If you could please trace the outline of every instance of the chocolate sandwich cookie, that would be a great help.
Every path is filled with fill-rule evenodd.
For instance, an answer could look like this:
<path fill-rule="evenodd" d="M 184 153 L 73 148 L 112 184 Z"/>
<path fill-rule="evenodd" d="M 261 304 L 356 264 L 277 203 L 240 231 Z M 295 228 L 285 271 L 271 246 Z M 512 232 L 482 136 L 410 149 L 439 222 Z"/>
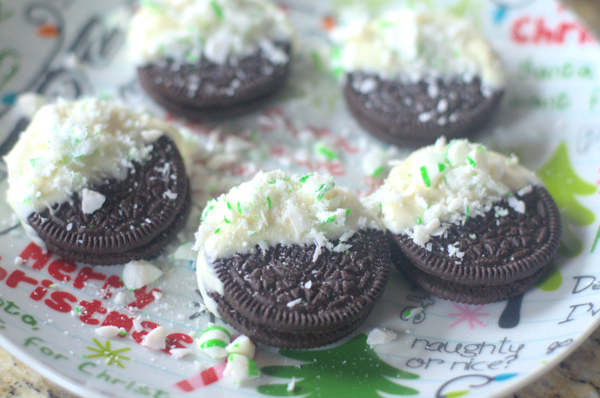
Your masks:
<path fill-rule="evenodd" d="M 390 257 L 389 246 L 382 231 L 367 230 L 358 232 L 346 242 L 350 247 L 344 252 L 334 252 L 326 249 L 313 261 L 316 246 L 278 245 L 270 248 L 264 253 L 258 248 L 253 253 L 237 254 L 230 258 L 217 260 L 213 264 L 216 273 L 224 286 L 224 294 L 211 293 L 212 298 L 218 303 L 219 314 L 233 327 L 251 336 L 256 340 L 265 344 L 285 348 L 308 348 L 329 344 L 352 332 L 371 311 L 383 293 L 389 277 L 390 267 Z"/>
<path fill-rule="evenodd" d="M 520 295 L 543 275 L 558 249 L 561 230 L 560 216 L 556 205 L 548 192 L 533 173 L 520 165 L 514 156 L 506 157 L 466 140 L 454 140 L 447 144 L 443 138 L 434 145 L 422 148 L 394 167 L 382 187 L 363 202 L 377 212 L 389 231 L 393 262 L 408 280 L 432 294 L 445 299 L 473 304 L 495 302 Z"/>
<path fill-rule="evenodd" d="M 172 114 L 193 121 L 230 117 L 248 112 L 259 107 L 276 92 L 282 88 L 289 73 L 290 62 L 280 63 L 273 63 L 264 51 L 259 50 L 253 54 L 235 61 L 220 65 L 203 58 L 195 64 L 185 63 L 181 64 L 173 59 L 166 59 L 160 62 L 154 62 L 138 68 L 138 77 L 143 88 L 153 99 Z M 290 42 L 274 44 L 290 58 Z"/>
<path fill-rule="evenodd" d="M 190 205 L 189 184 L 182 158 L 178 151 L 174 142 L 165 134 L 152 144 L 152 150 L 143 163 L 135 162 L 124 180 L 107 180 L 86 189 L 100 194 L 106 199 L 99 209 L 90 214 L 84 212 L 84 193 L 74 193 L 68 201 L 57 204 L 40 212 L 32 213 L 28 218 L 31 226 L 52 252 L 75 261 L 101 265 L 125 263 L 134 260 L 153 257 L 184 227 Z"/>
<path fill-rule="evenodd" d="M 385 79 L 375 74 L 357 72 L 348 74 L 344 92 L 348 107 L 358 122 L 367 130 L 382 140 L 397 145 L 419 146 L 433 143 L 442 135 L 449 139 L 472 136 L 488 123 L 494 111 L 498 106 L 504 94 L 502 89 L 484 89 L 480 77 L 475 77 L 468 83 L 461 78 L 436 78 L 429 82 L 422 79 L 416 82 Z M 431 90 L 435 90 L 437 96 L 431 97 Z"/>
<path fill-rule="evenodd" d="M 510 206 L 505 198 L 483 215 L 468 220 L 462 225 L 451 224 L 443 235 L 431 237 L 430 251 L 416 244 L 412 238 L 401 234 L 393 235 L 394 246 L 392 250 L 394 263 L 407 279 L 424 290 L 440 298 L 472 304 L 480 304 L 499 301 L 521 295 L 543 275 L 558 249 L 561 232 L 560 216 L 556 205 L 545 188 L 536 186 L 532 191 L 522 196 L 515 194 L 514 198 L 524 203 L 525 210 L 522 214 Z"/>
<path fill-rule="evenodd" d="M 289 73 L 291 54 L 291 29 L 284 11 L 267 0 L 187 0 L 176 2 L 168 0 L 157 0 L 150 2 L 143 2 L 132 21 L 129 39 L 134 57 L 139 66 L 137 72 L 142 87 L 154 100 L 171 113 L 195 121 L 229 117 L 250 111 L 261 105 L 283 86 Z"/>
<path fill-rule="evenodd" d="M 331 36 L 336 45 L 333 50 L 331 64 L 335 75 L 345 76 L 344 95 L 350 111 L 364 128 L 377 137 L 392 144 L 417 146 L 432 143 L 442 135 L 451 138 L 470 137 L 487 123 L 503 97 L 503 73 L 497 56 L 478 31 L 467 22 L 441 10 L 420 11 L 409 9 L 401 9 L 369 21 L 354 21 L 341 25 L 332 31 Z"/>
<path fill-rule="evenodd" d="M 334 342 L 349 334 L 363 323 L 381 296 L 388 281 L 391 265 L 389 244 L 380 222 L 350 193 L 335 187 L 332 177 L 315 173 L 289 177 L 279 170 L 267 173 L 258 173 L 253 180 L 233 188 L 230 192 L 207 204 L 197 236 L 196 247 L 199 251 L 197 266 L 198 284 L 208 309 L 251 338 L 268 345 L 289 348 L 311 348 Z"/>
<path fill-rule="evenodd" d="M 156 256 L 184 226 L 190 209 L 189 182 L 183 158 L 177 147 L 187 150 L 178 131 L 166 123 L 107 101 L 88 99 L 70 102 L 59 99 L 56 103 L 43 106 L 35 114 L 31 122 L 7 157 L 9 180 L 8 201 L 19 217 L 27 233 L 34 242 L 67 259 L 101 265 L 119 264 Z"/>

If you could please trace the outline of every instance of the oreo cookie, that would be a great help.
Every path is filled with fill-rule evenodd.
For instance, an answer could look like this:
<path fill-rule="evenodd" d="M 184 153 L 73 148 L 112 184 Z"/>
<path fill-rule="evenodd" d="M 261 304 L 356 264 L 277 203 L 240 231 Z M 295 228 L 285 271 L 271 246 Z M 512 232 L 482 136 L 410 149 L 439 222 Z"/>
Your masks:
<path fill-rule="evenodd" d="M 348 335 L 362 324 L 382 295 L 389 278 L 391 263 L 389 243 L 382 224 L 349 192 L 336 187 L 331 176 L 312 173 L 302 176 L 288 176 L 280 170 L 259 173 L 251 181 L 241 184 L 207 205 L 197 235 L 198 262 L 196 266 L 199 288 L 208 310 L 254 340 L 268 345 L 286 348 L 312 348 L 331 343 Z"/>
<path fill-rule="evenodd" d="M 396 145 L 420 146 L 430 144 L 442 135 L 450 139 L 473 136 L 490 121 L 492 115 L 500 103 L 504 93 L 502 89 L 491 89 L 482 87 L 481 77 L 475 77 L 467 83 L 461 77 L 445 78 L 439 77 L 426 80 L 422 78 L 416 82 L 398 79 L 386 79 L 374 73 L 357 72 L 347 74 L 344 96 L 351 112 L 359 123 L 368 131 L 383 141 Z"/>
<path fill-rule="evenodd" d="M 493 208 L 481 216 L 470 218 L 462 225 L 451 224 L 443 235 L 431 237 L 428 248 L 416 244 L 412 238 L 405 234 L 389 235 L 395 244 L 392 250 L 394 263 L 407 279 L 427 292 L 444 299 L 471 304 L 481 304 L 500 301 L 521 295 L 543 275 L 558 249 L 561 232 L 560 214 L 556 205 L 545 188 L 537 186 L 524 195 L 514 194 L 514 198 L 524 203 L 526 211 L 520 212 L 510 206 L 507 198 L 495 203 Z"/>
<path fill-rule="evenodd" d="M 218 305 L 219 314 L 233 327 L 261 343 L 277 347 L 300 349 L 317 347 L 331 343 L 348 335 L 362 324 L 382 295 L 390 275 L 390 255 L 389 246 L 383 231 L 366 230 L 355 233 L 346 243 L 351 246 L 344 252 L 322 251 L 317 260 L 312 261 L 317 246 L 287 246 L 277 245 L 262 253 L 259 248 L 253 253 L 237 254 L 230 258 L 217 260 L 214 264 L 215 271 L 224 286 L 224 294 L 210 293 Z"/>
<path fill-rule="evenodd" d="M 155 101 L 172 114 L 193 121 L 200 121 L 208 119 L 221 119 L 249 112 L 262 104 L 283 86 L 289 73 L 291 54 L 291 26 L 288 22 L 285 10 L 268 0 L 185 0 L 174 3 L 168 0 L 155 0 L 151 2 L 142 2 L 131 23 L 129 38 L 133 56 L 138 66 L 137 73 L 142 87 Z"/>
<path fill-rule="evenodd" d="M 125 179 L 119 180 L 111 179 L 89 186 L 88 190 L 102 195 L 105 199 L 100 208 L 90 213 L 85 210 L 83 194 L 76 192 L 71 195 L 70 200 L 55 205 L 42 211 L 30 214 L 28 218 L 29 224 L 52 252 L 69 259 L 90 264 L 103 265 L 122 264 L 133 260 L 146 259 L 156 256 L 166 245 L 184 226 L 190 209 L 189 183 L 182 158 L 173 140 L 164 134 L 152 144 L 152 149 L 144 162 L 134 162 Z"/>
<path fill-rule="evenodd" d="M 395 145 L 419 146 L 432 143 L 443 134 L 448 138 L 462 138 L 472 136 L 488 122 L 503 97 L 503 72 L 497 55 L 477 29 L 467 20 L 458 18 L 452 13 L 439 7 L 427 10 L 400 8 L 370 20 L 344 21 L 330 33 L 335 45 L 332 52 L 331 66 L 335 75 L 345 77 L 344 95 L 350 111 L 365 129 L 380 139 Z"/>
<path fill-rule="evenodd" d="M 259 107 L 284 86 L 290 68 L 291 46 L 289 42 L 275 43 L 276 48 L 288 55 L 288 61 L 284 63 L 274 63 L 266 53 L 260 49 L 254 54 L 239 59 L 231 57 L 227 63 L 220 65 L 203 58 L 197 63 L 180 62 L 170 58 L 150 63 L 138 68 L 138 77 L 143 88 L 154 100 L 172 114 L 193 121 L 199 121 L 209 119 L 221 119 L 247 113 Z"/>

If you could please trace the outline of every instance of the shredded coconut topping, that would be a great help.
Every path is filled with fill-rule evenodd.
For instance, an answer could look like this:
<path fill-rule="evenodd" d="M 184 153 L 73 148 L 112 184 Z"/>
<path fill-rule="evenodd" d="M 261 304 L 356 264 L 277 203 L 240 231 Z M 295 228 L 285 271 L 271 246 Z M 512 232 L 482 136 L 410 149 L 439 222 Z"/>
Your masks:
<path fill-rule="evenodd" d="M 407 234 L 419 245 L 431 249 L 426 245 L 432 236 L 441 236 L 450 224 L 464 224 L 469 218 L 480 216 L 493 208 L 497 217 L 505 216 L 509 211 L 493 204 L 508 196 L 508 204 L 518 212 L 525 212 L 525 203 L 512 196 L 512 192 L 529 192 L 526 187 L 540 183 L 532 172 L 523 167 L 512 157 L 508 158 L 494 152 L 489 151 L 481 145 L 464 140 L 453 140 L 448 145 L 442 137 L 434 145 L 423 148 L 410 155 L 405 161 L 397 163 L 380 189 L 362 201 L 366 206 L 377 212 L 388 229 L 396 234 Z M 460 257 L 453 248 L 448 247 L 449 254 Z"/>

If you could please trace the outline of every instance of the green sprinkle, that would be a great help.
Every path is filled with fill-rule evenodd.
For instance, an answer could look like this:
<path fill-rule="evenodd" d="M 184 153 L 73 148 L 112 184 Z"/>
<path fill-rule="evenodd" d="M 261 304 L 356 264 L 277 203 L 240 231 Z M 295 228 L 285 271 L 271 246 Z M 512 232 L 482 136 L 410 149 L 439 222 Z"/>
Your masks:
<path fill-rule="evenodd" d="M 223 19 L 224 18 L 224 14 L 222 9 L 219 5 L 216 0 L 212 0 L 210 3 L 213 10 L 219 19 Z"/>
<path fill-rule="evenodd" d="M 148 311 L 145 312 L 145 317 L 148 317 Z"/>
<path fill-rule="evenodd" d="M 139 225 L 144 226 L 145 226 L 145 223 L 142 223 Z M 93 227 L 92 225 L 91 227 Z"/>
<path fill-rule="evenodd" d="M 335 221 L 337 217 L 335 214 L 331 216 L 326 220 L 326 223 L 330 223 Z"/>
<path fill-rule="evenodd" d="M 420 217 L 417 217 L 416 221 L 417 225 L 421 225 L 422 223 L 422 221 Z"/>
<path fill-rule="evenodd" d="M 80 308 L 77 306 L 75 307 L 77 314 L 80 314 L 81 312 Z"/>
<path fill-rule="evenodd" d="M 466 158 L 468 162 L 472 167 L 476 167 L 476 163 L 475 160 L 468 156 Z"/>
<path fill-rule="evenodd" d="M 240 203 L 238 200 L 237 204 L 237 208 L 239 213 L 242 214 L 242 208 Z"/>
<path fill-rule="evenodd" d="M 299 180 L 301 183 L 305 183 L 313 174 L 312 173 L 305 176 L 300 178 Z"/>
<path fill-rule="evenodd" d="M 31 158 L 30 161 L 32 167 L 36 167 L 37 164 L 39 160 L 39 158 Z"/>
<path fill-rule="evenodd" d="M 257 234 L 257 231 L 255 231 L 250 234 L 249 235 L 249 236 L 253 236 Z"/>
<path fill-rule="evenodd" d="M 271 199 L 268 195 L 267 197 L 267 203 L 268 209 L 271 209 L 272 208 L 272 204 Z"/>
<path fill-rule="evenodd" d="M 218 228 L 213 232 L 216 234 L 220 232 L 220 228 Z"/>
<path fill-rule="evenodd" d="M 431 186 L 431 182 L 428 175 L 426 168 L 426 166 L 421 166 L 420 169 L 421 176 L 426 187 L 430 187 Z"/>
<path fill-rule="evenodd" d="M 231 204 L 227 201 L 226 203 L 229 210 L 233 209 L 232 208 Z"/>
<path fill-rule="evenodd" d="M 318 143 L 315 147 L 316 151 L 323 155 L 328 159 L 330 160 L 334 160 L 338 158 L 338 154 L 333 150 L 322 143 Z"/>
<path fill-rule="evenodd" d="M 335 182 L 327 183 L 321 185 L 315 192 L 315 193 L 317 193 L 316 199 L 317 197 L 317 201 L 321 201 L 325 194 L 335 186 L 335 185 Z"/>
<path fill-rule="evenodd" d="M 466 214 L 465 223 L 468 221 L 470 213 L 470 207 L 471 206 L 467 205 L 467 210 Z"/>
<path fill-rule="evenodd" d="M 88 228 L 94 228 L 94 225 L 88 225 Z M 143 223 L 142 226 L 144 225 Z"/>
<path fill-rule="evenodd" d="M 230 222 L 232 221 L 229 221 L 225 216 L 224 218 L 224 222 L 228 224 L 232 223 Z"/>
<path fill-rule="evenodd" d="M 203 222 L 205 220 L 208 214 L 215 206 L 211 204 L 212 205 L 207 206 L 204 210 L 201 218 Z"/>
<path fill-rule="evenodd" d="M 371 177 L 376 177 L 382 174 L 384 170 L 384 168 L 383 166 L 379 166 L 371 173 Z"/>
<path fill-rule="evenodd" d="M 275 184 L 276 182 L 276 180 L 272 180 L 274 181 L 267 181 L 268 184 Z"/>
<path fill-rule="evenodd" d="M 347 255 L 349 255 L 349 250 L 348 250 L 344 253 Z"/>
<path fill-rule="evenodd" d="M 126 336 L 128 333 L 125 331 L 120 331 L 119 334 L 121 336 Z"/>
<path fill-rule="evenodd" d="M 446 166 L 442 163 L 438 163 L 438 169 L 441 173 L 442 172 L 445 170 Z"/>
<path fill-rule="evenodd" d="M 409 317 L 410 316 L 412 311 L 410 309 L 406 311 L 406 315 L 404 316 Z"/>
<path fill-rule="evenodd" d="M 350 214 L 352 210 L 348 208 L 347 207 L 345 215 L 347 218 Z"/>

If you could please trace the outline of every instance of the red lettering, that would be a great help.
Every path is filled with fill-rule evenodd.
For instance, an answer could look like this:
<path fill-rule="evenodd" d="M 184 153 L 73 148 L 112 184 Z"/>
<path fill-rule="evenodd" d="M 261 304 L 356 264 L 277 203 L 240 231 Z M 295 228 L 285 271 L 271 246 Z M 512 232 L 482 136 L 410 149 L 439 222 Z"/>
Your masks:
<path fill-rule="evenodd" d="M 99 324 L 99 320 L 91 317 L 96 313 L 105 314 L 107 313 L 107 309 L 102 307 L 102 302 L 98 300 L 94 300 L 91 302 L 85 301 L 81 301 L 80 304 L 85 309 L 81 313 L 79 319 L 86 324 L 95 325 Z"/>
<path fill-rule="evenodd" d="M 519 43 L 525 43 L 528 41 L 528 37 L 523 31 L 523 27 L 529 23 L 531 19 L 527 16 L 523 16 L 515 21 L 512 27 L 512 40 Z"/>
<path fill-rule="evenodd" d="M 36 301 L 40 301 L 46 295 L 48 288 L 54 283 L 50 280 L 44 279 L 41 283 L 42 286 L 37 286 L 31 294 L 30 297 L 31 298 Z"/>
<path fill-rule="evenodd" d="M 66 282 L 70 281 L 71 277 L 72 276 L 64 274 L 60 271 L 70 273 L 74 272 L 77 268 L 76 263 L 70 260 L 62 259 L 62 258 L 54 261 L 49 265 L 48 270 L 49 274 L 53 277 L 60 281 Z"/>
<path fill-rule="evenodd" d="M 93 268 L 89 267 L 85 267 L 80 270 L 73 283 L 73 286 L 78 289 L 83 289 L 87 280 L 91 279 L 103 281 L 108 277 L 104 274 L 98 273 L 93 272 Z"/>
<path fill-rule="evenodd" d="M 70 312 L 72 309 L 71 305 L 66 302 L 67 301 L 73 302 L 77 302 L 77 298 L 72 294 L 67 292 L 62 291 L 58 291 L 51 294 L 51 299 L 46 299 L 44 303 L 51 308 L 59 312 L 66 313 Z"/>
<path fill-rule="evenodd" d="M 150 332 L 143 330 L 141 331 L 135 331 L 132 333 L 132 337 L 138 344 L 142 344 L 144 337 Z M 158 327 L 159 325 L 153 322 L 147 321 L 145 321 L 141 323 L 142 328 L 143 327 L 152 330 Z"/>
<path fill-rule="evenodd" d="M 582 44 L 591 43 L 595 41 L 595 39 L 593 35 L 588 30 L 584 28 L 580 28 L 579 37 L 578 43 Z"/>
<path fill-rule="evenodd" d="M 133 326 L 133 322 L 132 318 L 115 311 L 111 311 L 106 317 L 103 322 L 101 326 L 115 326 L 119 328 L 122 328 L 129 332 Z M 119 337 L 124 337 L 123 335 Z"/>
<path fill-rule="evenodd" d="M 20 257 L 24 260 L 28 260 L 31 259 L 35 260 L 34 265 L 33 263 L 32 269 L 39 270 L 43 268 L 50 258 L 52 254 L 50 252 L 44 253 L 41 248 L 34 243 L 30 243 L 22 252 L 19 257 Z"/>
<path fill-rule="evenodd" d="M 6 277 L 7 273 L 7 271 L 2 267 L 0 267 L 0 281 L 4 279 Z"/>
<path fill-rule="evenodd" d="M 161 293 L 161 290 L 157 289 L 153 289 L 149 292 L 146 292 L 146 288 L 145 286 L 141 288 L 134 291 L 136 300 L 126 306 L 129 307 L 133 310 L 138 309 L 138 310 L 143 308 L 155 300 L 153 292 Z"/>
<path fill-rule="evenodd" d="M 188 348 L 181 342 L 189 344 L 193 343 L 193 338 L 186 334 L 179 333 L 168 334 L 166 344 L 166 348 L 161 351 L 163 351 L 170 354 L 171 349 L 175 348 L 179 349 L 180 348 Z"/>
<path fill-rule="evenodd" d="M 547 43 L 552 43 L 553 35 L 553 31 L 546 27 L 545 22 L 542 18 L 538 18 L 535 22 L 535 32 L 531 41 L 535 43 L 539 43 L 539 42 L 543 41 Z"/>
<path fill-rule="evenodd" d="M 103 299 L 107 299 L 111 298 L 114 290 L 124 287 L 123 283 L 119 277 L 115 275 L 111 275 L 107 280 L 101 290 L 105 293 L 102 297 Z"/>
<path fill-rule="evenodd" d="M 20 270 L 16 270 L 11 273 L 11 274 L 6 281 L 7 285 L 12 288 L 16 288 L 19 283 L 22 282 L 28 283 L 33 285 L 37 285 L 38 281 L 37 280 L 30 277 L 26 276 L 24 272 Z"/>
<path fill-rule="evenodd" d="M 555 34 L 555 38 L 556 42 L 561 44 L 564 43 L 566 35 L 570 30 L 576 30 L 578 26 L 574 23 L 561 23 L 557 28 Z"/>

